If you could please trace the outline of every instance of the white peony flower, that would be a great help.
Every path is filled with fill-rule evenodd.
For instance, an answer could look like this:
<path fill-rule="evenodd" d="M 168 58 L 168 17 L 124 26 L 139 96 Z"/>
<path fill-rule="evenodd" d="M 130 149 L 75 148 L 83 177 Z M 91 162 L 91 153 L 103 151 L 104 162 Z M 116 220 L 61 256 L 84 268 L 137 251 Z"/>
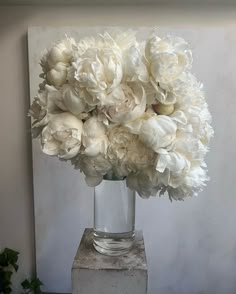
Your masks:
<path fill-rule="evenodd" d="M 140 131 L 142 126 L 144 122 L 153 117 L 155 117 L 157 116 L 152 107 L 147 107 L 146 111 L 138 118 L 134 120 L 124 123 L 124 126 L 133 134 L 140 134 Z"/>
<path fill-rule="evenodd" d="M 93 48 L 100 48 L 98 49 L 105 48 L 119 48 L 119 50 L 125 51 L 135 44 L 137 44 L 136 37 L 136 32 L 133 30 L 122 31 L 113 29 L 113 30 L 109 32 L 105 32 L 97 37 L 86 37 L 80 40 L 77 45 L 74 52 L 75 59 L 82 56 L 88 49 Z"/>
<path fill-rule="evenodd" d="M 115 29 L 109 32 L 105 32 L 102 36 L 103 40 L 107 47 L 108 46 L 114 46 L 119 48 L 123 51 L 125 51 L 129 49 L 132 46 L 136 44 L 137 44 L 136 35 L 136 31 L 129 29 L 124 31 Z"/>
<path fill-rule="evenodd" d="M 134 30 L 120 31 L 115 31 L 108 33 L 106 32 L 102 37 L 106 48 L 107 47 L 118 48 L 122 54 L 123 72 L 123 79 L 127 82 L 140 82 L 147 83 L 149 80 L 149 74 L 147 69 L 145 60 L 143 52 L 143 46 L 137 42 L 136 37 L 136 33 Z"/>
<path fill-rule="evenodd" d="M 143 87 L 137 83 L 134 83 L 129 85 L 125 84 L 122 84 L 118 87 L 112 92 L 112 104 L 101 108 L 101 111 L 105 113 L 108 119 L 112 122 L 122 124 L 134 120 L 139 117 L 144 113 L 146 106 L 146 99 L 145 92 Z"/>
<path fill-rule="evenodd" d="M 164 148 L 171 144 L 174 140 L 176 136 L 176 133 L 177 127 L 175 123 L 170 117 L 163 115 L 155 115 L 157 116 L 153 116 L 146 120 L 144 120 L 140 128 L 139 135 L 140 140 L 143 142 L 155 152 L 159 152 L 159 148 Z"/>
<path fill-rule="evenodd" d="M 108 94 L 112 92 L 121 82 L 123 76 L 122 61 L 121 51 L 117 47 L 111 48 L 113 47 L 97 48 L 88 48 L 85 53 L 74 62 L 75 72 L 75 78 L 79 83 L 80 87 L 87 91 L 89 95 L 93 97 L 93 106 L 96 100 L 96 104 L 107 105 L 107 98 Z M 90 101 L 85 100 L 89 105 Z"/>
<path fill-rule="evenodd" d="M 78 154 L 80 150 L 83 125 L 82 121 L 78 119 L 73 115 L 67 112 L 56 114 L 52 115 L 49 122 L 42 131 L 41 138 L 42 151 L 46 154 L 51 155 L 56 155 L 63 159 L 68 159 L 72 158 Z"/>
<path fill-rule="evenodd" d="M 99 121 L 97 117 L 93 116 L 90 118 L 84 123 L 82 141 L 84 148 L 85 146 L 84 154 L 90 156 L 96 156 L 99 154 L 106 154 L 108 143 L 108 139 L 106 135 L 106 128 L 103 123 Z"/>
<path fill-rule="evenodd" d="M 93 187 L 99 185 L 103 179 L 103 176 L 107 174 L 111 169 L 112 167 L 108 160 L 102 154 L 98 154 L 100 155 L 94 156 L 80 155 L 72 162 L 77 169 L 79 168 L 85 175 L 85 179 L 88 186 Z"/>
<path fill-rule="evenodd" d="M 58 87 L 62 86 L 67 80 L 67 67 L 65 63 L 59 62 L 51 69 L 47 72 L 46 79 L 48 84 L 51 85 Z"/>
<path fill-rule="evenodd" d="M 151 79 L 149 86 L 145 85 L 145 90 L 148 91 L 148 98 L 149 96 L 148 103 L 151 104 L 161 103 L 164 105 L 172 105 L 176 103 L 177 99 L 176 95 L 172 92 L 165 89 L 161 88 L 159 83 L 157 83 Z"/>
<path fill-rule="evenodd" d="M 135 172 L 141 169 L 153 164 L 155 161 L 155 156 L 154 152 L 143 143 L 139 140 L 138 136 L 130 133 L 127 128 L 120 126 L 116 126 L 111 129 L 108 133 L 109 144 L 107 151 L 107 157 L 111 163 L 113 167 L 114 173 L 118 176 L 127 176 L 131 172 Z"/>
<path fill-rule="evenodd" d="M 66 38 L 66 39 L 56 44 L 45 54 L 41 60 L 41 65 L 43 72 L 40 77 L 45 79 L 47 84 L 57 87 L 62 86 L 67 81 L 68 77 L 68 69 L 71 65 L 74 53 L 73 53 L 76 45 L 75 41 L 71 38 Z"/>
<path fill-rule="evenodd" d="M 129 48 L 123 53 L 124 74 L 125 81 L 130 82 L 140 82 L 145 83 L 149 82 L 149 74 L 144 60 L 144 56 L 142 55 L 141 48 L 140 49 L 136 43 L 135 45 L 133 45 Z"/>
<path fill-rule="evenodd" d="M 159 150 L 159 153 L 157 161 L 156 170 L 162 173 L 163 172 L 167 169 L 173 172 L 174 173 L 182 173 L 183 170 L 187 168 L 189 169 L 190 167 L 190 163 L 184 155 L 179 152 L 173 151 L 168 151 L 164 149 L 163 150 Z"/>
<path fill-rule="evenodd" d="M 210 114 L 206 103 L 198 99 L 194 99 L 193 95 L 193 100 L 191 104 L 187 106 L 179 104 L 179 106 L 177 109 L 181 110 L 185 115 L 187 119 L 188 125 L 190 125 L 192 129 L 193 135 L 201 140 L 203 144 L 207 145 L 209 142 L 214 133 L 212 127 L 210 126 L 211 120 L 211 116 Z"/>
<path fill-rule="evenodd" d="M 188 197 L 197 196 L 199 192 L 201 192 L 206 183 L 209 179 L 205 168 L 201 166 L 193 166 L 187 175 L 181 179 L 181 183 L 178 187 L 174 188 L 170 186 L 166 187 L 166 189 L 165 189 L 168 193 L 170 200 L 174 199 L 175 200 L 183 200 Z"/>
<path fill-rule="evenodd" d="M 76 89 L 69 84 L 65 84 L 61 87 L 58 90 L 55 86 L 50 86 L 46 84 L 45 89 L 43 93 L 47 93 L 47 97 L 48 97 L 47 101 L 49 102 L 51 106 L 51 110 L 48 111 L 51 112 L 55 112 L 56 109 L 58 113 L 59 112 L 63 111 L 67 112 L 70 112 L 79 118 L 83 119 L 88 117 L 88 112 L 92 110 L 93 108 L 86 104 L 83 98 L 77 93 Z M 54 106 L 55 110 L 53 111 L 52 107 L 53 108 Z"/>
<path fill-rule="evenodd" d="M 41 127 L 45 125 L 49 122 L 51 115 L 60 112 L 60 108 L 58 106 L 58 99 L 61 99 L 58 95 L 58 91 L 55 87 L 47 85 L 46 85 L 44 90 L 40 91 L 36 97 L 34 99 L 29 111 L 29 115 L 33 118 L 33 122 L 32 124 L 33 128 Z"/>
<path fill-rule="evenodd" d="M 73 55 L 73 49 L 76 45 L 76 44 L 73 38 L 67 38 L 56 44 L 45 54 L 41 60 L 41 65 L 44 73 L 47 73 L 50 69 L 55 68 L 56 64 L 61 63 L 65 64 L 69 64 L 71 62 Z"/>
<path fill-rule="evenodd" d="M 177 135 L 175 140 L 169 148 L 160 150 L 157 158 L 156 169 L 159 173 L 160 172 L 168 171 L 169 173 L 167 185 L 171 187 L 176 188 L 181 185 L 182 185 L 183 181 L 193 169 L 193 167 L 200 167 L 203 163 L 204 157 L 207 151 L 207 150 L 199 140 L 195 138 L 189 133 L 187 134 L 178 130 Z"/>
<path fill-rule="evenodd" d="M 81 56 L 90 48 L 97 48 L 102 46 L 102 45 L 101 41 L 96 40 L 94 37 L 86 37 L 82 39 L 77 43 L 76 49 L 74 53 L 75 55 L 75 59 L 76 59 Z"/>
<path fill-rule="evenodd" d="M 184 129 L 191 127 L 194 137 L 199 138 L 204 145 L 207 145 L 214 133 L 211 124 L 211 116 L 209 112 L 204 93 L 202 84 L 200 84 L 192 74 L 183 74 L 179 80 L 169 85 L 169 90 L 176 93 L 177 101 L 175 108 L 176 112 L 181 112 L 185 117 L 187 121 L 186 125 Z"/>
<path fill-rule="evenodd" d="M 157 161 L 156 170 L 161 173 L 165 172 L 169 175 L 166 179 L 166 185 L 167 185 L 174 188 L 178 187 L 182 182 L 183 177 L 186 176 L 190 169 L 191 165 L 190 161 L 182 154 L 177 152 L 162 152 L 164 153 L 159 153 Z"/>
<path fill-rule="evenodd" d="M 33 102 L 29 110 L 29 114 L 33 119 L 32 127 L 38 127 L 42 125 L 42 126 L 47 124 L 48 120 L 48 116 L 47 115 L 49 106 L 47 104 L 47 98 L 46 91 L 41 93 L 40 93 L 35 97 Z"/>
<path fill-rule="evenodd" d="M 71 85 L 67 84 L 65 84 L 60 90 L 61 96 L 61 100 L 62 102 L 61 107 L 64 111 L 68 111 L 74 114 L 74 115 L 78 115 L 84 112 L 88 111 L 87 106 L 83 98 L 79 94 Z"/>
<path fill-rule="evenodd" d="M 136 191 L 140 196 L 144 198 L 148 198 L 150 196 L 155 196 L 162 187 L 162 183 L 161 180 L 163 176 L 159 173 L 152 167 L 151 166 L 146 168 L 145 168 L 135 173 L 130 173 L 127 177 L 127 186 L 132 190 Z"/>
<path fill-rule="evenodd" d="M 145 50 L 145 54 L 150 67 L 150 72 L 152 77 L 155 82 L 168 83 L 178 78 L 185 70 L 189 70 L 191 68 L 192 60 L 192 55 L 191 51 L 188 46 L 187 42 L 182 39 L 183 38 L 169 36 L 162 39 L 156 36 L 154 36 L 147 41 Z"/>

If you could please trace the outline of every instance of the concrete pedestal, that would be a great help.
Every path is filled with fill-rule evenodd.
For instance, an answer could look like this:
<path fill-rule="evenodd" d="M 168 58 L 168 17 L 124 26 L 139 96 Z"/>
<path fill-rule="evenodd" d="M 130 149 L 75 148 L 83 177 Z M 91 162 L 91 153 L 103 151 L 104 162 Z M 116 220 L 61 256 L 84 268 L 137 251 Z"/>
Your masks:
<path fill-rule="evenodd" d="M 135 243 L 131 251 L 126 255 L 118 257 L 110 257 L 97 253 L 93 247 L 92 242 L 92 229 L 85 229 L 83 236 L 72 266 L 72 293 L 75 294 L 147 294 L 147 283 L 148 275 L 143 236 L 142 237 L 142 232 L 138 231 L 136 233 Z"/>

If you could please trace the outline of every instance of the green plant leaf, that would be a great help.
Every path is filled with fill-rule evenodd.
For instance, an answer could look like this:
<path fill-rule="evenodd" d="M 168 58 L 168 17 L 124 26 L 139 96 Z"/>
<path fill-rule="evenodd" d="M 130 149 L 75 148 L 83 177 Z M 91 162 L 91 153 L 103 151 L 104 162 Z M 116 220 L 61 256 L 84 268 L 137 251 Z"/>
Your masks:
<path fill-rule="evenodd" d="M 25 279 L 21 284 L 22 288 L 25 289 L 30 289 L 31 285 L 30 281 L 27 279 Z"/>
<path fill-rule="evenodd" d="M 25 280 L 21 283 L 23 290 L 24 288 L 26 294 L 31 293 L 37 294 L 41 293 L 41 291 L 40 286 L 44 284 L 37 278 L 34 278 L 30 280 L 27 279 Z M 26 291 L 27 290 L 29 291 Z"/>
<path fill-rule="evenodd" d="M 5 248 L 0 254 L 0 293 L 4 294 L 8 294 L 12 292 L 11 285 L 11 280 L 13 272 L 13 268 L 16 272 L 18 269 L 18 264 L 17 266 L 18 257 L 19 253 L 18 252 L 8 248 Z"/>
<path fill-rule="evenodd" d="M 12 274 L 14 273 L 11 271 L 4 271 L 3 274 L 3 278 L 7 283 L 8 281 L 10 285 Z"/>
<path fill-rule="evenodd" d="M 11 287 L 6 287 L 3 292 L 5 294 L 10 294 L 12 291 Z"/>
<path fill-rule="evenodd" d="M 37 278 L 31 280 L 31 286 L 34 288 L 32 289 L 36 289 L 34 290 L 41 288 L 39 287 L 43 285 L 43 283 Z"/>
<path fill-rule="evenodd" d="M 16 272 L 18 269 L 18 265 L 16 264 L 18 260 L 18 258 L 19 252 L 13 250 L 8 248 L 5 248 L 5 252 L 6 252 L 9 263 L 9 264 L 13 266 Z"/>
<path fill-rule="evenodd" d="M 3 251 L 0 255 L 0 266 L 3 267 L 7 267 L 9 265 L 9 261 L 8 261 L 6 253 Z"/>
<path fill-rule="evenodd" d="M 18 259 L 19 252 L 13 250 L 6 247 L 0 255 L 0 266 L 2 267 L 6 267 L 10 265 L 12 265 L 16 272 L 18 268 L 18 266 L 16 263 L 17 263 Z"/>
<path fill-rule="evenodd" d="M 12 264 L 12 265 L 16 272 L 18 271 L 19 266 L 16 264 Z"/>

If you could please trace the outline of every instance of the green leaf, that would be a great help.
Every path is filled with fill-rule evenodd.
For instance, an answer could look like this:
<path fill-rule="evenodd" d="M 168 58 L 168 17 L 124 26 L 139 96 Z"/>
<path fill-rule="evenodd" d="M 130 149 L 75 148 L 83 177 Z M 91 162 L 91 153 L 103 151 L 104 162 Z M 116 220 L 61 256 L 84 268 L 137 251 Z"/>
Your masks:
<path fill-rule="evenodd" d="M 11 287 L 6 287 L 3 292 L 5 294 L 10 294 L 12 291 Z"/>
<path fill-rule="evenodd" d="M 18 265 L 16 264 L 18 260 L 18 258 L 19 252 L 12 250 L 13 249 L 6 248 L 5 251 L 6 252 L 9 263 L 11 265 L 14 267 L 15 271 L 17 271 L 18 267 Z"/>
<path fill-rule="evenodd" d="M 9 261 L 7 259 L 7 255 L 4 253 L 6 252 L 2 252 L 0 255 L 0 266 L 3 267 L 7 267 L 9 265 Z"/>
<path fill-rule="evenodd" d="M 37 278 L 34 278 L 30 280 L 27 279 L 25 280 L 21 283 L 23 289 L 25 290 L 29 290 L 30 291 L 25 291 L 25 293 L 29 293 L 40 294 L 41 292 L 40 286 L 44 284 Z"/>
<path fill-rule="evenodd" d="M 19 266 L 16 264 L 12 264 L 12 265 L 16 272 L 18 271 Z"/>
<path fill-rule="evenodd" d="M 18 269 L 18 264 L 17 266 L 18 257 L 19 253 L 18 252 L 8 248 L 5 248 L 0 254 L 0 293 L 5 294 L 7 294 L 12 293 L 11 284 L 11 280 L 13 272 L 13 268 L 16 272 Z"/>
<path fill-rule="evenodd" d="M 39 287 L 43 285 L 43 283 L 37 278 L 31 280 L 31 285 L 33 289 L 36 289 L 34 290 L 41 288 Z"/>
<path fill-rule="evenodd" d="M 3 267 L 8 267 L 9 265 L 13 266 L 13 267 L 17 272 L 18 266 L 16 263 L 17 263 L 18 259 L 19 252 L 13 250 L 6 247 L 0 255 L 0 266 Z"/>
<path fill-rule="evenodd" d="M 21 284 L 22 288 L 25 289 L 30 289 L 31 285 L 30 281 L 27 279 L 25 279 Z"/>
<path fill-rule="evenodd" d="M 13 271 L 4 271 L 3 278 L 5 281 L 10 283 L 11 281 L 11 277 L 13 273 L 11 272 Z"/>

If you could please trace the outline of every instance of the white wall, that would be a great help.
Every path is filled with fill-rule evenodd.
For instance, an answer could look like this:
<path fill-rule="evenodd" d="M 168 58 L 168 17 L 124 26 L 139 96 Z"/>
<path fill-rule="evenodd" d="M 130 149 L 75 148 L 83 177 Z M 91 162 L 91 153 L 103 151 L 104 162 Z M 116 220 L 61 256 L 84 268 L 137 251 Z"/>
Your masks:
<path fill-rule="evenodd" d="M 27 42 L 26 35 L 28 26 L 37 25 L 72 25 L 76 26 L 103 25 L 154 25 L 185 26 L 189 24 L 209 27 L 220 26 L 229 29 L 236 27 L 236 8 L 215 7 L 215 9 L 203 7 L 147 7 L 109 7 L 105 6 L 95 7 L 38 7 L 0 7 L 0 63 L 1 67 L 0 82 L 1 95 L 0 120 L 0 167 L 1 171 L 0 184 L 0 247 L 8 246 L 21 252 L 21 256 L 19 261 L 21 269 L 15 280 L 15 289 L 19 289 L 18 282 L 33 272 L 35 267 L 34 256 L 34 232 L 31 151 L 29 124 L 26 115 L 29 104 L 27 58 Z M 235 85 L 233 79 L 235 63 L 236 41 L 232 34 L 226 34 L 224 38 L 212 39 L 215 43 L 214 68 L 202 68 L 198 75 L 205 81 L 209 75 L 217 74 L 213 80 L 215 84 L 211 84 L 208 89 L 215 125 L 217 133 L 212 145 L 212 151 L 207 158 L 211 164 L 212 180 L 205 192 L 206 202 L 203 212 L 210 215 L 206 223 L 202 222 L 198 227 L 193 228 L 192 235 L 201 233 L 203 228 L 208 227 L 209 235 L 213 231 L 213 246 L 206 250 L 213 251 L 213 256 L 209 262 L 209 271 L 205 272 L 200 263 L 192 263 L 191 255 L 199 253 L 199 260 L 208 256 L 201 256 L 202 251 L 185 253 L 181 251 L 182 244 L 192 241 L 184 235 L 184 229 L 190 225 L 187 219 L 185 224 L 179 224 L 182 229 L 182 240 L 177 236 L 179 252 L 184 258 L 188 255 L 188 267 L 181 266 L 172 271 L 169 280 L 172 285 L 178 285 L 179 270 L 189 278 L 188 270 L 192 264 L 192 281 L 196 272 L 202 275 L 202 281 L 208 279 L 209 289 L 203 289 L 201 293 L 215 293 L 211 287 L 220 279 L 231 281 L 235 274 L 227 261 L 234 260 L 236 248 L 233 227 L 235 222 L 234 209 L 236 202 L 234 197 L 235 159 L 235 152 L 232 142 L 236 141 L 236 136 L 233 129 L 236 105 L 235 98 Z M 148 247 L 154 243 L 158 252 L 160 244 L 157 240 L 166 240 L 168 230 L 155 232 L 156 228 L 153 223 L 153 239 L 151 231 L 148 236 Z M 157 200 L 150 200 L 156 202 L 150 212 L 144 204 L 141 222 L 145 222 L 145 216 L 159 214 L 155 221 L 162 222 L 162 211 L 154 208 L 158 206 Z M 168 210 L 169 214 L 175 213 L 176 216 L 184 211 L 180 203 L 174 212 L 174 206 Z M 171 286 L 162 284 L 161 293 L 175 293 Z M 228 294 L 235 293 L 235 289 L 218 289 L 223 293 Z M 171 265 L 171 252 L 172 248 L 171 244 L 167 244 L 169 260 Z M 204 198 L 192 199 L 191 206 L 197 201 L 205 202 Z M 153 272 L 149 275 L 152 280 L 157 279 L 157 273 Z M 220 46 L 226 41 L 230 44 L 228 48 Z M 159 273 L 164 273 L 166 269 L 158 268 Z M 221 262 L 225 257 L 226 262 L 222 267 Z M 178 218 L 174 217 L 173 221 L 178 223 Z M 199 248 L 203 248 L 206 243 L 202 243 Z M 204 238 L 211 238 L 208 234 Z M 223 250 L 227 245 L 227 251 Z"/>

